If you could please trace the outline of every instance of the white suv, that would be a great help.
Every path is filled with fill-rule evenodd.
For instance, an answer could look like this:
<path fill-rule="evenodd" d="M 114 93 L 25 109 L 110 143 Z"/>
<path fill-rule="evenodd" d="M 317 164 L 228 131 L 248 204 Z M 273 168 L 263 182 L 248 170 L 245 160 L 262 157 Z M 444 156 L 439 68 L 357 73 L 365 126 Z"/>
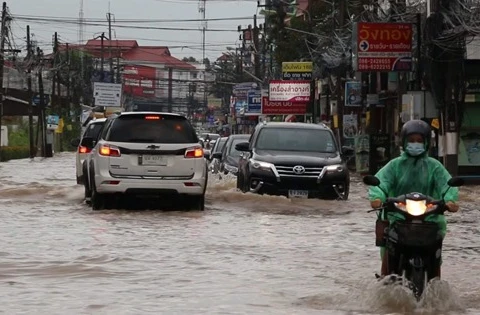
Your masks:
<path fill-rule="evenodd" d="M 88 170 L 92 208 L 96 210 L 113 207 L 117 195 L 173 195 L 186 197 L 191 209 L 204 210 L 205 196 L 208 172 L 203 150 L 195 131 L 188 120 L 183 116 L 170 113 L 146 112 L 124 112 L 108 120 L 101 134 L 97 139 L 89 139 L 93 148 L 88 163 Z"/>

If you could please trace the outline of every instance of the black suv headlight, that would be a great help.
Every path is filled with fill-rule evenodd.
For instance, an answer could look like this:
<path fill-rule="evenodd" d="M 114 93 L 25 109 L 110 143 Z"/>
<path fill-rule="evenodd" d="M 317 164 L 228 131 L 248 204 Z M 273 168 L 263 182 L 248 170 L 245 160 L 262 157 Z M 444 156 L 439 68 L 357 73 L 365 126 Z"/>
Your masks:
<path fill-rule="evenodd" d="M 267 171 L 269 171 L 273 170 L 274 166 L 272 163 L 265 162 L 261 161 L 256 161 L 258 160 L 251 159 L 250 161 L 250 165 L 255 169 Z"/>
<path fill-rule="evenodd" d="M 325 166 L 327 172 L 329 173 L 333 173 L 337 172 L 340 173 L 344 171 L 344 166 L 340 164 L 333 164 L 335 165 L 331 165 Z"/>

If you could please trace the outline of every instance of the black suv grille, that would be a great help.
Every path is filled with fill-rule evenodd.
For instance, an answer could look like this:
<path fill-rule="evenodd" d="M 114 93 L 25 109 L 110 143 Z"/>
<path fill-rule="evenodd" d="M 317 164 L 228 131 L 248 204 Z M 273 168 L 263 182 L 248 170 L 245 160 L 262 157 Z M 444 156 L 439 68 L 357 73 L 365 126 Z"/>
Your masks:
<path fill-rule="evenodd" d="M 322 170 L 322 167 L 307 167 L 291 166 L 275 165 L 279 175 L 282 177 L 297 177 L 314 178 L 318 178 Z"/>

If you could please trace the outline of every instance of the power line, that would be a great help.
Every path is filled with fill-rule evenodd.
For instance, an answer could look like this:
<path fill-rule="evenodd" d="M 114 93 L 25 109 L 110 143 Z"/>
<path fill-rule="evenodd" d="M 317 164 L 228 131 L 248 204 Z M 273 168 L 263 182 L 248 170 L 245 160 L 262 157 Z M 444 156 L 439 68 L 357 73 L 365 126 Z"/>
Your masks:
<path fill-rule="evenodd" d="M 178 27 L 174 28 L 169 27 L 147 26 L 125 25 L 117 24 L 112 25 L 116 28 L 138 29 L 153 30 L 178 31 L 193 31 L 197 32 L 200 30 L 197 28 L 182 28 Z M 44 19 L 42 20 L 38 19 L 35 21 L 45 24 L 52 24 L 57 25 L 61 24 L 80 25 L 79 21 L 66 21 L 50 20 Z M 109 23 L 101 23 L 83 22 L 82 25 L 95 26 L 103 27 L 107 28 Z M 239 31 L 235 29 L 210 29 L 210 28 L 206 31 L 215 32 L 233 32 L 237 33 Z M 19 18 L 13 17 L 15 19 L 20 20 Z M 22 19 L 25 20 L 30 20 L 28 19 Z"/>
<path fill-rule="evenodd" d="M 115 19 L 115 22 L 124 23 L 171 23 L 194 22 L 201 22 L 206 21 L 210 22 L 215 21 L 234 21 L 251 20 L 251 17 L 244 16 L 246 17 L 226 17 L 216 18 L 196 19 Z M 69 22 L 73 22 L 78 23 L 78 18 L 68 17 L 41 16 L 23 15 L 14 15 L 14 19 L 15 18 L 19 20 L 34 21 L 48 21 Z M 92 23 L 105 22 L 105 19 L 95 18 L 84 18 L 84 21 Z"/>

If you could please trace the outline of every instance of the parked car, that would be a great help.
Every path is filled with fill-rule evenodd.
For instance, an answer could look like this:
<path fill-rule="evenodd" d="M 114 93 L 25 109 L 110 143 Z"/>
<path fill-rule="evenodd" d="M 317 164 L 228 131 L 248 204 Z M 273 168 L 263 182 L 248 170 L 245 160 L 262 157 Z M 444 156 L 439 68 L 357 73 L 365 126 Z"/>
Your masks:
<path fill-rule="evenodd" d="M 242 153 L 235 148 L 235 145 L 249 140 L 250 136 L 249 134 L 237 134 L 233 135 L 230 135 L 227 140 L 226 144 L 220 154 L 214 154 L 220 161 L 220 165 L 219 170 L 225 174 L 231 173 L 231 174 L 236 176 L 238 172 L 238 165 L 240 157 Z"/>
<path fill-rule="evenodd" d="M 86 197 L 90 196 L 92 208 L 96 210 L 115 207 L 116 196 L 124 196 L 149 195 L 154 196 L 165 195 L 182 196 L 188 203 L 189 209 L 204 210 L 208 171 L 202 148 L 194 129 L 184 116 L 170 113 L 146 112 L 124 112 L 108 120 L 104 129 L 97 140 L 89 137 L 90 145 L 93 149 L 88 162 L 89 189 L 86 193 Z"/>
<path fill-rule="evenodd" d="M 76 178 L 77 184 L 84 184 L 84 170 L 83 163 L 87 156 L 91 152 L 91 148 L 82 145 L 82 140 L 86 137 L 91 137 L 96 138 L 99 134 L 103 127 L 106 121 L 106 118 L 98 118 L 90 121 L 86 126 L 83 133 L 80 138 L 73 139 L 71 142 L 72 146 L 77 148 L 76 153 Z"/>
<path fill-rule="evenodd" d="M 353 154 L 353 150 L 345 146 L 341 152 L 333 133 L 325 124 L 318 124 L 273 122 L 265 123 L 256 126 L 250 141 L 237 144 L 236 149 L 245 153 L 239 161 L 239 169 L 237 179 L 237 187 L 244 192 L 278 195 L 285 195 L 289 197 L 312 198 L 347 199 L 349 194 L 350 180 L 349 174 L 345 161 L 347 156 Z"/>
<path fill-rule="evenodd" d="M 220 166 L 220 162 L 221 156 L 216 158 L 213 157 L 213 154 L 217 153 L 221 153 L 225 145 L 228 138 L 229 137 L 222 137 L 218 139 L 217 139 L 214 146 L 211 151 L 210 161 L 209 168 L 210 171 L 215 174 L 218 173 Z"/>

